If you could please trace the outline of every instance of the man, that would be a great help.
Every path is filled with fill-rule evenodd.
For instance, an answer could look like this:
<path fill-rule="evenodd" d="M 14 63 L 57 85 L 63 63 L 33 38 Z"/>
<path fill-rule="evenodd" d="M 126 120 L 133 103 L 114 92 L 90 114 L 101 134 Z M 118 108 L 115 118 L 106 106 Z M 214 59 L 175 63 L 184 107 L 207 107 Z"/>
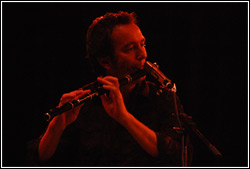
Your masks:
<path fill-rule="evenodd" d="M 165 89 L 162 94 L 156 95 L 159 86 L 145 81 L 145 76 L 127 85 L 120 87 L 118 79 L 142 69 L 147 57 L 147 53 L 145 47 L 145 38 L 137 24 L 134 13 L 120 12 L 118 13 L 109 13 L 93 21 L 88 30 L 87 35 L 87 53 L 91 61 L 96 72 L 100 75 L 97 80 L 107 92 L 91 102 L 74 108 L 53 118 L 45 132 L 34 144 L 35 154 L 33 159 L 37 164 L 54 165 L 109 166 L 182 166 L 182 156 L 181 135 L 172 128 L 178 126 L 174 111 L 173 100 L 169 91 Z M 63 95 L 60 101 L 59 106 L 66 102 L 78 99 L 90 93 L 91 89 L 86 88 L 85 90 L 77 90 Z M 188 142 L 188 163 L 190 166 L 192 150 Z M 181 104 L 178 99 L 178 111 L 183 112 Z"/>

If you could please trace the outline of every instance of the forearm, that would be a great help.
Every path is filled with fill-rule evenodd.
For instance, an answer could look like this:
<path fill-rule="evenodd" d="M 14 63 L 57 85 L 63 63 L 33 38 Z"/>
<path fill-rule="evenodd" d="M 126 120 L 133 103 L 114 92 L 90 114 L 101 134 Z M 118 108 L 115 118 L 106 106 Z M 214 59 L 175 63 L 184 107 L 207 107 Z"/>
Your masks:
<path fill-rule="evenodd" d="M 110 76 L 106 76 L 106 77 L 97 79 L 98 81 L 99 82 L 103 84 L 103 88 L 110 91 L 110 92 L 109 96 L 105 95 L 105 94 L 101 96 L 102 103 L 107 114 L 118 122 L 125 127 L 128 131 L 146 152 L 155 157 L 158 156 L 157 141 L 157 137 L 155 132 L 136 119 L 133 115 L 128 112 L 125 106 L 122 94 L 121 93 L 118 79 L 114 77 Z"/>
<path fill-rule="evenodd" d="M 151 156 L 156 157 L 158 156 L 157 142 L 157 138 L 156 133 L 145 125 L 135 118 L 132 114 L 128 113 L 125 118 L 123 118 L 120 122 L 128 131 L 139 144 L 145 151 L 151 155 Z"/>
<path fill-rule="evenodd" d="M 46 131 L 41 140 L 38 148 L 39 160 L 42 161 L 46 161 L 50 159 L 52 157 L 56 150 L 60 139 L 65 128 L 64 125 L 63 121 L 55 117 L 50 123 Z"/>

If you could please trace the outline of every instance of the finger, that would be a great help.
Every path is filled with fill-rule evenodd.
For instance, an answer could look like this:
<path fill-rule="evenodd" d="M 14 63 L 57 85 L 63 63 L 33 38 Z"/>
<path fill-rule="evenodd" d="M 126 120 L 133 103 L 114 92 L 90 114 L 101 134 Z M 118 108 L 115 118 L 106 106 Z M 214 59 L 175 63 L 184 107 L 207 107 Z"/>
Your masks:
<path fill-rule="evenodd" d="M 104 94 L 100 96 L 101 100 L 103 105 L 106 105 L 109 101 L 110 103 L 110 99 L 106 96 L 108 95 Z"/>
<path fill-rule="evenodd" d="M 121 94 L 120 89 L 114 86 L 103 85 L 103 88 L 110 91 L 110 95 L 107 97 L 110 99 L 116 99 L 114 101 L 119 98 L 121 98 Z"/>
<path fill-rule="evenodd" d="M 121 86 L 119 85 L 119 81 L 118 78 L 111 76 L 107 76 L 103 78 L 98 78 L 99 82 L 105 84 L 116 85 L 117 87 Z"/>
<path fill-rule="evenodd" d="M 119 85 L 119 81 L 117 77 L 109 76 L 107 76 L 102 79 L 104 79 L 110 82 L 111 82 L 116 85 Z"/>
<path fill-rule="evenodd" d="M 98 76 L 97 80 L 99 83 L 108 85 L 112 85 L 114 83 L 106 79 L 99 77 Z"/>
<path fill-rule="evenodd" d="M 90 93 L 90 90 L 85 90 L 80 89 L 76 90 L 72 92 L 71 93 L 76 96 L 81 95 L 87 94 Z"/>
<path fill-rule="evenodd" d="M 92 91 L 90 90 L 82 90 L 82 92 L 78 93 L 77 94 L 75 98 L 73 99 L 78 99 L 90 93 Z"/>
<path fill-rule="evenodd" d="M 110 91 L 117 91 L 117 88 L 111 85 L 103 85 L 103 88 Z"/>
<path fill-rule="evenodd" d="M 63 103 L 71 101 L 75 99 L 78 99 L 83 96 L 91 92 L 89 91 L 91 90 L 85 90 L 79 89 L 81 90 L 76 90 L 69 93 L 63 94 L 60 100 L 60 103 L 64 104 Z"/>
<path fill-rule="evenodd" d="M 71 94 L 65 93 L 67 94 L 63 94 L 60 100 L 60 104 L 65 104 L 63 103 L 68 102 L 72 100 L 75 96 Z"/>

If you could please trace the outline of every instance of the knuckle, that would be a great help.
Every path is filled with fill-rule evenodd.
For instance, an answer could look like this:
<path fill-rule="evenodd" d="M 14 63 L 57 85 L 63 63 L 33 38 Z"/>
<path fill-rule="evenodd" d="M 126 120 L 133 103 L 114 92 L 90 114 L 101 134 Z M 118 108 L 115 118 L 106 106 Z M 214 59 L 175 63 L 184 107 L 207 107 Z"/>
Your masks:
<path fill-rule="evenodd" d="M 66 93 L 64 94 L 63 94 L 61 98 L 65 98 L 69 95 Z"/>
<path fill-rule="evenodd" d="M 117 77 L 113 77 L 112 81 L 114 82 L 112 83 L 116 83 L 115 84 L 119 82 L 118 78 Z"/>
<path fill-rule="evenodd" d="M 73 92 L 69 92 L 71 93 L 67 93 L 63 94 L 61 98 L 71 98 L 76 96 L 77 95 Z"/>

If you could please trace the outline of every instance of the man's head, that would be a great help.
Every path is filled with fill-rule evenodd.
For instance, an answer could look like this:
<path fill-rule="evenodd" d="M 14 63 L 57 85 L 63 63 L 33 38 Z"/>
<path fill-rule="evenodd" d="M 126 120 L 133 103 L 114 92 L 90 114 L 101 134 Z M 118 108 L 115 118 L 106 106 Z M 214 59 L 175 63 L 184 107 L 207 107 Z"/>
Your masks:
<path fill-rule="evenodd" d="M 118 13 L 108 13 L 103 16 L 96 18 L 93 22 L 89 27 L 87 34 L 87 54 L 93 65 L 95 70 L 98 74 L 107 75 L 105 74 L 116 76 L 124 75 L 127 73 L 132 73 L 136 69 L 140 69 L 144 63 L 146 58 L 145 39 L 142 34 L 138 26 L 136 25 L 137 21 L 134 13 L 120 12 Z"/>

